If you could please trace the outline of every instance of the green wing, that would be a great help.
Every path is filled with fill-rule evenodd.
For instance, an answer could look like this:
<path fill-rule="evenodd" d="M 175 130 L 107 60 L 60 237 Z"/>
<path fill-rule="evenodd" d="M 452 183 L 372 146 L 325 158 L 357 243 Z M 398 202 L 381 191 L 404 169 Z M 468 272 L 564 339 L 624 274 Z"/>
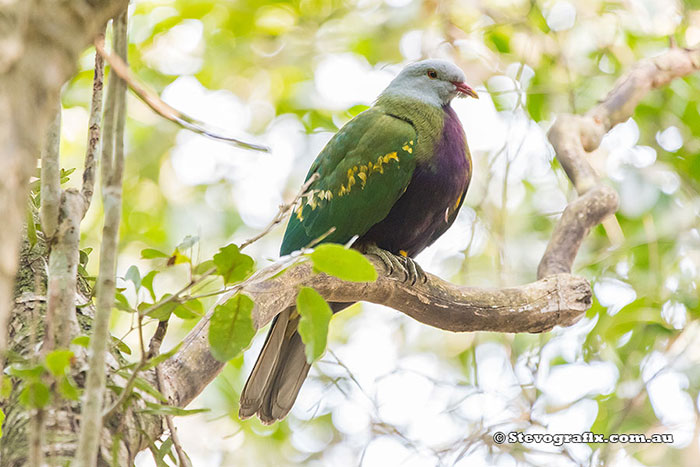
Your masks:
<path fill-rule="evenodd" d="M 413 151 L 416 141 L 415 130 L 410 123 L 388 115 L 377 109 L 369 109 L 348 122 L 328 143 L 311 166 L 306 180 L 317 172 L 320 176 L 310 187 L 306 196 L 302 198 L 300 205 L 291 215 L 280 251 L 283 255 L 306 246 L 335 227 L 335 231 L 323 240 L 327 242 L 345 243 L 356 235 L 363 235 L 374 225 L 384 219 L 409 184 L 415 167 Z"/>

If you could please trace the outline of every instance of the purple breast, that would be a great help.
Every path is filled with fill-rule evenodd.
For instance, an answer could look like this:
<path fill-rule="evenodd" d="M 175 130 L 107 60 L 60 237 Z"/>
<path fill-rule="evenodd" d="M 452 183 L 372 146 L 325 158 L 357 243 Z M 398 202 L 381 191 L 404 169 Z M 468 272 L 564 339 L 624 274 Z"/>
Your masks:
<path fill-rule="evenodd" d="M 443 131 L 434 151 L 434 156 L 430 163 L 420 164 L 416 167 L 411 181 L 405 193 L 396 203 L 385 219 L 371 228 L 360 240 L 375 242 L 379 247 L 397 254 L 402 250 L 412 257 L 431 244 L 450 227 L 463 200 L 471 175 L 471 163 L 463 129 L 453 109 L 449 105 L 442 107 L 445 113 Z"/>

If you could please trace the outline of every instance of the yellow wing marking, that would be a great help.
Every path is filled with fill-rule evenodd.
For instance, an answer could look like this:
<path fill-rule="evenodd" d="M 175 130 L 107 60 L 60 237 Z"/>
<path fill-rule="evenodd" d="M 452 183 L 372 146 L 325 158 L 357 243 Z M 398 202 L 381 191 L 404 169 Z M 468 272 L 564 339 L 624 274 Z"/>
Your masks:
<path fill-rule="evenodd" d="M 340 188 L 336 194 L 341 197 L 351 192 L 353 186 L 357 184 L 356 177 L 360 179 L 360 186 L 362 190 L 365 187 L 369 176 L 374 173 L 384 174 L 384 165 L 389 164 L 392 160 L 398 163 L 400 159 L 396 152 L 391 152 L 381 156 L 379 156 L 375 162 L 370 161 L 365 164 L 359 166 L 355 166 L 347 170 L 347 179 L 346 183 L 341 184 Z M 327 200 L 333 195 L 329 192 L 324 195 Z M 412 152 L 410 146 L 408 152 Z"/>

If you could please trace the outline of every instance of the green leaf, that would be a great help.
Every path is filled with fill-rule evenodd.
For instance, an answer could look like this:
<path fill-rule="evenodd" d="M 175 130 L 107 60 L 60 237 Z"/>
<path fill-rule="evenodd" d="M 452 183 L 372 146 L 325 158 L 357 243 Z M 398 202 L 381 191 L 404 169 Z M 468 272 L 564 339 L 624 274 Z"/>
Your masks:
<path fill-rule="evenodd" d="M 144 259 L 164 258 L 168 258 L 171 256 L 156 249 L 148 248 L 141 251 L 141 258 Z"/>
<path fill-rule="evenodd" d="M 43 408 L 50 402 L 50 394 L 48 386 L 39 380 L 35 380 L 27 383 L 19 396 L 19 402 L 24 406 L 28 408 Z"/>
<path fill-rule="evenodd" d="M 141 278 L 139 270 L 137 266 L 131 265 L 128 269 L 125 275 L 125 280 L 131 281 L 134 285 L 137 292 L 141 286 Z"/>
<path fill-rule="evenodd" d="M 305 346 L 307 361 L 310 364 L 322 356 L 326 348 L 329 323 L 333 314 L 331 308 L 320 294 L 310 287 L 303 287 L 300 291 L 297 297 L 297 309 L 301 317 L 298 327 L 298 331 Z"/>
<path fill-rule="evenodd" d="M 75 172 L 76 168 L 72 168 L 68 169 L 60 169 L 60 183 L 63 184 L 67 183 L 69 180 L 69 176 L 74 172 Z"/>
<path fill-rule="evenodd" d="M 27 217 L 26 221 L 27 225 L 27 237 L 29 241 L 30 247 L 31 249 L 36 245 L 37 241 L 37 237 L 36 226 L 34 220 L 33 213 L 33 209 L 28 205 L 27 212 Z"/>
<path fill-rule="evenodd" d="M 363 255 L 357 251 L 337 244 L 328 243 L 320 245 L 309 255 L 313 263 L 314 270 L 322 272 L 339 278 L 343 280 L 357 282 L 371 282 L 376 280 L 377 276 L 376 270 L 370 261 Z"/>
<path fill-rule="evenodd" d="M 125 312 L 132 313 L 135 311 L 130 305 L 126 297 L 120 292 L 115 292 L 115 307 L 120 310 Z"/>
<path fill-rule="evenodd" d="M 199 409 L 184 409 L 177 407 L 159 404 L 150 402 L 146 402 L 146 408 L 140 411 L 141 413 L 145 413 L 161 415 L 182 416 L 186 416 L 209 411 L 210 410 L 205 408 Z"/>
<path fill-rule="evenodd" d="M 215 265 L 213 260 L 207 260 L 197 265 L 194 269 L 194 274 L 197 275 L 201 275 L 205 273 L 213 268 L 215 268 Z"/>
<path fill-rule="evenodd" d="M 87 348 L 89 345 L 90 337 L 86 335 L 82 335 L 82 336 L 75 337 L 71 342 L 71 344 L 78 345 Z"/>
<path fill-rule="evenodd" d="M 0 411 L 0 440 L 2 437 L 2 427 L 5 417 L 5 415 L 1 408 Z"/>
<path fill-rule="evenodd" d="M 79 263 L 83 266 L 87 265 L 87 264 L 89 260 L 89 255 L 93 250 L 92 248 L 88 247 L 79 251 Z"/>
<path fill-rule="evenodd" d="M 251 274 L 253 270 L 254 262 L 250 256 L 240 253 L 239 247 L 234 244 L 230 244 L 220 249 L 218 253 L 214 255 L 213 260 L 217 269 L 217 273 L 223 277 L 225 284 L 229 284 L 239 282 Z"/>
<path fill-rule="evenodd" d="M 24 380 L 38 380 L 40 376 L 44 373 L 45 369 L 42 365 L 27 366 L 25 365 L 16 364 L 11 366 L 8 370 L 8 374 L 17 378 Z"/>
<path fill-rule="evenodd" d="M 216 306 L 210 322 L 209 336 L 210 352 L 217 360 L 225 362 L 235 357 L 251 343 L 256 331 L 253 325 L 251 313 L 255 303 L 247 296 L 239 293 L 221 305 Z"/>
<path fill-rule="evenodd" d="M 160 354 L 147 361 L 145 365 L 142 367 L 141 371 L 146 371 L 154 367 L 168 359 L 174 355 L 179 349 L 182 343 L 181 342 L 169 351 L 165 353 Z"/>
<path fill-rule="evenodd" d="M 159 391 L 147 380 L 141 377 L 137 376 L 134 380 L 134 386 L 137 388 L 163 402 L 168 403 L 167 398 Z"/>
<path fill-rule="evenodd" d="M 194 299 L 179 305 L 174 309 L 173 313 L 180 318 L 185 320 L 197 318 L 203 316 L 204 312 L 203 306 L 199 300 Z"/>
<path fill-rule="evenodd" d="M 48 353 L 45 358 L 46 368 L 55 376 L 61 376 L 65 374 L 67 367 L 68 369 L 74 356 L 73 352 L 69 350 L 57 349 L 59 350 L 54 350 Z"/>
<path fill-rule="evenodd" d="M 153 288 L 153 282 L 154 278 L 159 272 L 154 270 L 155 271 L 151 271 L 144 276 L 141 281 L 141 285 L 148 290 L 152 300 L 155 301 L 156 297 Z"/>
<path fill-rule="evenodd" d="M 6 399 L 11 395 L 13 387 L 12 382 L 10 378 L 6 377 L 2 379 L 2 382 L 0 386 L 0 399 Z"/>
<path fill-rule="evenodd" d="M 58 386 L 58 390 L 63 398 L 75 401 L 79 400 L 80 396 L 80 391 L 72 380 L 72 379 L 66 376 L 61 379 Z"/>
<path fill-rule="evenodd" d="M 199 241 L 199 237 L 195 236 L 187 235 L 182 241 L 176 248 L 178 250 L 185 250 L 192 247 Z"/>
<path fill-rule="evenodd" d="M 173 446 L 173 442 L 172 437 L 168 437 L 165 441 L 163 441 L 157 451 L 157 455 L 154 456 L 156 463 L 158 467 L 168 467 L 168 464 L 164 460 L 165 456 L 170 452 Z"/>
<path fill-rule="evenodd" d="M 121 340 L 113 336 L 112 337 L 112 341 L 113 345 L 115 345 L 118 350 L 125 354 L 129 355 L 133 354 L 129 346 Z"/>
<path fill-rule="evenodd" d="M 169 319 L 172 313 L 178 305 L 177 301 L 174 300 L 161 305 L 160 305 L 152 311 L 146 315 L 150 317 L 156 319 L 160 321 L 165 321 Z M 139 312 L 143 312 L 154 305 L 150 304 L 141 304 L 144 305 L 142 310 L 140 306 Z M 164 294 L 161 298 L 158 303 L 162 303 L 162 302 L 172 296 L 172 294 Z"/>

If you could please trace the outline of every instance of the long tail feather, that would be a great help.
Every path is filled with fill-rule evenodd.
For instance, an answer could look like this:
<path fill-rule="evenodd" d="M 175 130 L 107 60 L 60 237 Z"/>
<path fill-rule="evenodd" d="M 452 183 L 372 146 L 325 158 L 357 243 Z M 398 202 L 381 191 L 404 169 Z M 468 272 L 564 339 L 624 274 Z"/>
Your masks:
<path fill-rule="evenodd" d="M 264 424 L 271 424 L 286 417 L 291 409 L 308 374 L 310 367 L 306 360 L 305 347 L 297 330 L 299 318 L 295 308 L 289 308 L 275 318 L 261 352 L 241 394 L 239 415 L 243 420 L 256 414 Z M 332 303 L 331 308 L 335 314 L 353 303 Z"/>
<path fill-rule="evenodd" d="M 265 394 L 269 386 L 269 380 L 275 369 L 280 355 L 280 350 L 283 345 L 287 326 L 292 309 L 288 309 L 275 317 L 260 354 L 250 375 L 241 393 L 239 415 L 241 419 L 249 418 L 255 414 L 260 408 L 263 402 Z"/>

